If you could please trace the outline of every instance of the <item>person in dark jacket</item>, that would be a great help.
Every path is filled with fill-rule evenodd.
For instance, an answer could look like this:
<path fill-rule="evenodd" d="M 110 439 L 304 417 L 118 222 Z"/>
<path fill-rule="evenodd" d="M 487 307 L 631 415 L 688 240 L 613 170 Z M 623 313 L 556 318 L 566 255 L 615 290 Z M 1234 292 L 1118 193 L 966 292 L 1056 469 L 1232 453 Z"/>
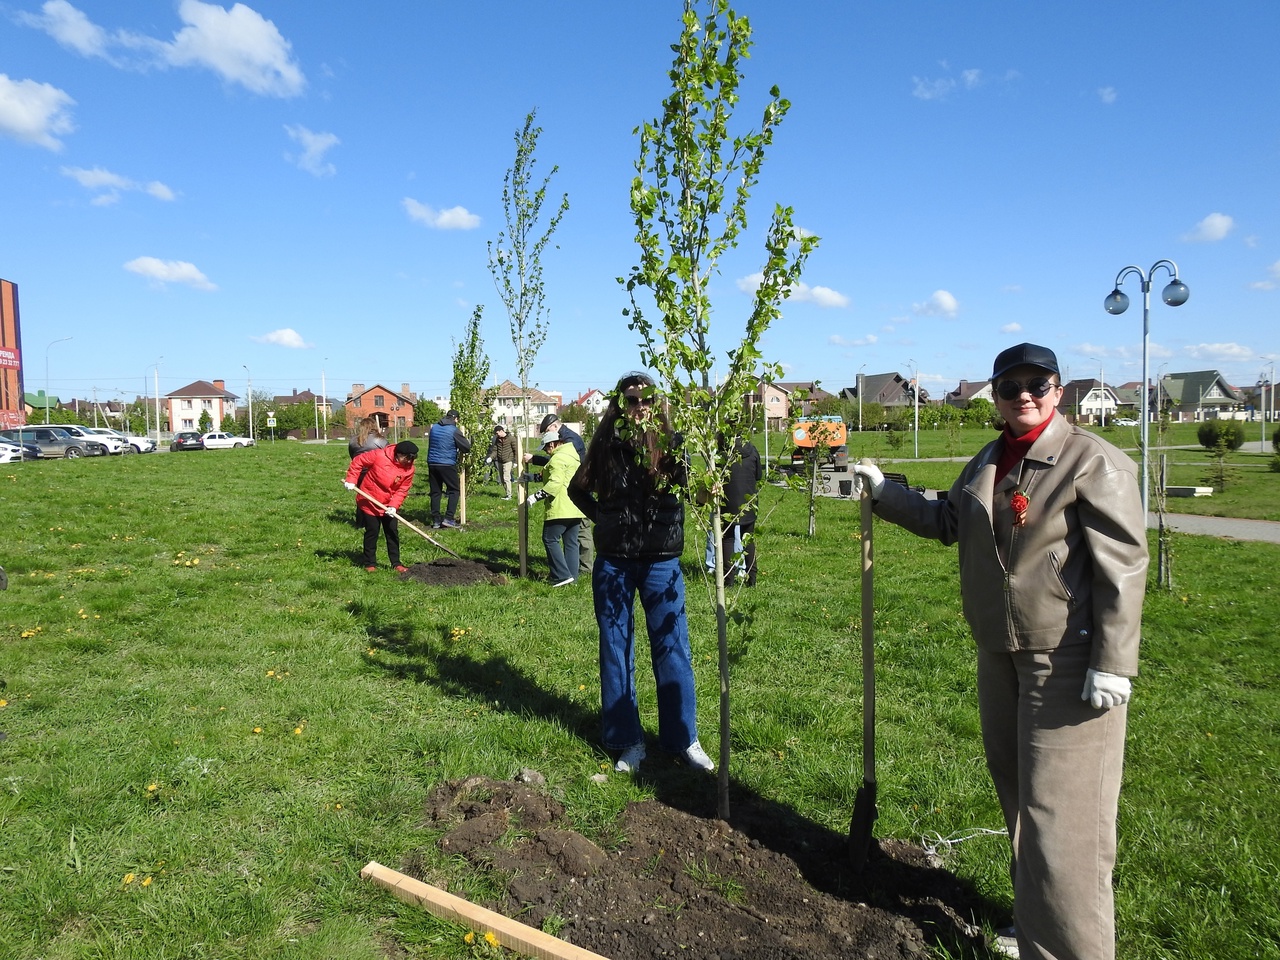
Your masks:
<path fill-rule="evenodd" d="M 413 481 L 418 448 L 414 442 L 406 440 L 389 447 L 376 448 L 357 455 L 351 462 L 343 484 L 350 491 L 362 491 L 368 497 L 357 494 L 357 513 L 360 525 L 364 530 L 362 562 L 368 572 L 376 571 L 376 554 L 379 531 L 385 533 L 389 563 L 396 572 L 406 572 L 400 561 L 400 545 L 398 533 L 398 509 L 408 494 Z"/>
<path fill-rule="evenodd" d="M 349 455 L 352 460 L 359 454 L 375 449 L 386 447 L 388 443 L 376 417 L 370 416 L 358 419 L 348 445 Z"/>
<path fill-rule="evenodd" d="M 759 452 L 749 440 L 743 439 L 735 448 L 721 504 L 723 551 L 726 563 L 725 582 L 727 586 L 735 583 L 737 572 L 745 567 L 746 584 L 753 587 L 756 582 L 756 548 L 754 537 L 756 518 L 755 504 L 757 491 L 763 478 L 763 468 Z M 736 545 L 740 547 L 741 556 L 735 564 Z"/>
<path fill-rule="evenodd" d="M 518 449 L 515 437 L 502 425 L 497 425 L 494 430 L 493 451 L 492 456 L 504 490 L 503 500 L 512 500 L 512 484 L 513 474 L 518 458 Z"/>
<path fill-rule="evenodd" d="M 428 472 L 431 518 L 432 528 L 450 527 L 454 528 L 462 526 L 456 519 L 460 488 L 458 469 L 459 454 L 470 451 L 472 442 L 457 425 L 458 413 L 450 409 L 428 432 Z M 442 491 L 447 497 L 445 512 L 442 517 L 440 509 Z"/>
<path fill-rule="evenodd" d="M 684 511 L 681 490 L 688 482 L 688 469 L 658 398 L 653 379 L 642 373 L 629 373 L 620 380 L 569 489 L 570 498 L 596 525 L 596 555 L 593 567 L 592 591 L 598 627 L 602 710 L 602 742 L 606 749 L 619 753 L 614 770 L 633 773 L 647 754 L 636 695 L 634 602 L 638 593 L 644 611 L 658 698 L 659 744 L 667 751 L 681 756 L 692 766 L 709 772 L 715 767 L 697 739 L 696 702 L 685 601 L 685 584 L 679 560 L 684 546 Z"/>

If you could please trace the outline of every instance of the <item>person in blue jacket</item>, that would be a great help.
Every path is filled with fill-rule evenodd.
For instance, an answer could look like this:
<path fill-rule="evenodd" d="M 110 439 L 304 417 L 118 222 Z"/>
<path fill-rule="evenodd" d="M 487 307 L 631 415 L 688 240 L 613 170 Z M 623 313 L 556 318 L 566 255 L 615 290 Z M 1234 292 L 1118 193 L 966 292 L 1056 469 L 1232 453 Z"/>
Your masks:
<path fill-rule="evenodd" d="M 460 490 L 458 467 L 459 454 L 470 451 L 472 442 L 457 425 L 458 413 L 450 409 L 428 432 L 428 451 L 427 458 L 431 519 L 432 528 L 450 527 L 454 528 L 462 526 L 457 519 L 457 510 Z M 446 509 L 442 516 L 440 508 L 442 492 L 446 495 Z"/>

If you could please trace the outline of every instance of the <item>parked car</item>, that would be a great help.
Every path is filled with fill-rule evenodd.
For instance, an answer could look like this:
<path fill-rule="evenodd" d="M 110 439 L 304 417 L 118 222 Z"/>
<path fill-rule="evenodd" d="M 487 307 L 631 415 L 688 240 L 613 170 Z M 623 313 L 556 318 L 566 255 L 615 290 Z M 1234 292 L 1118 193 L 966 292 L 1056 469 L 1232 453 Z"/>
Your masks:
<path fill-rule="evenodd" d="M 121 440 L 124 445 L 121 453 L 145 453 L 155 451 L 157 446 L 156 440 L 146 436 L 125 434 L 112 428 L 102 427 L 86 427 L 85 429 L 94 436 L 115 437 Z"/>
<path fill-rule="evenodd" d="M 173 436 L 170 446 L 170 452 L 176 452 L 182 450 L 200 450 L 204 449 L 201 434 L 197 431 L 182 431 Z"/>
<path fill-rule="evenodd" d="M 38 459 L 40 455 L 39 448 L 32 443 L 19 443 L 5 437 L 0 437 L 0 464 L 5 464 L 19 462 L 26 460 Z"/>
<path fill-rule="evenodd" d="M 200 440 L 205 449 L 217 449 L 238 448 L 255 445 L 253 439 L 220 432 L 211 432 L 203 435 Z"/>
<path fill-rule="evenodd" d="M 127 446 L 123 439 L 113 434 L 104 436 L 96 433 L 93 428 L 86 427 L 75 424 L 60 424 L 59 427 L 74 437 L 87 441 L 91 440 L 96 441 L 106 448 L 108 454 L 115 455 L 123 453 Z"/>
<path fill-rule="evenodd" d="M 1130 427 L 1139 425 L 1139 421 L 1131 418 L 1117 418 L 1112 421 L 1113 425 Z"/>
<path fill-rule="evenodd" d="M 0 436 L 26 443 L 34 444 L 39 449 L 41 458 L 71 458 L 106 455 L 107 451 L 106 447 L 98 441 L 75 437 L 59 426 L 45 425 L 43 426 L 29 426 L 0 431 Z"/>

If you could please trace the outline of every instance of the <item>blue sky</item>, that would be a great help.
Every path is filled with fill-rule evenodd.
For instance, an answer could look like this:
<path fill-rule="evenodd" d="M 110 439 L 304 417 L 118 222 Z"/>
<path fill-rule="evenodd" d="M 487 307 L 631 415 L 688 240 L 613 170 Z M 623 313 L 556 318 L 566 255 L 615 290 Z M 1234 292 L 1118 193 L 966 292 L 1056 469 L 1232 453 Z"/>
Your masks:
<path fill-rule="evenodd" d="M 406 384 L 429 397 L 447 391 L 453 349 L 475 304 L 484 304 L 484 340 L 495 377 L 517 379 L 507 319 L 487 269 L 486 245 L 502 227 L 501 184 L 526 112 L 538 109 L 540 169 L 560 166 L 551 188 L 572 204 L 544 259 L 551 332 L 533 370 L 538 386 L 572 397 L 639 364 L 617 280 L 636 259 L 627 192 L 638 147 L 632 129 L 658 112 L 680 23 L 678 1 L 325 4 L 256 0 L 232 6 L 186 0 L 0 0 L 0 275 L 19 284 L 27 387 L 66 397 L 131 398 L 158 377 L 162 393 L 198 379 L 225 379 L 232 392 L 322 389 L 341 398 L 354 383 Z M 718 353 L 724 353 L 745 315 L 772 204 L 791 204 L 797 224 L 823 239 L 764 349 L 791 377 L 838 389 L 865 374 L 916 369 L 931 393 L 988 375 L 994 353 L 1024 339 L 1052 346 L 1069 375 L 1128 382 L 1141 378 L 1141 293 L 1136 279 L 1125 282 L 1133 306 L 1117 319 L 1101 309 L 1121 267 L 1175 260 L 1192 298 L 1176 310 L 1158 301 L 1167 276 L 1156 275 L 1151 314 L 1151 373 L 1216 368 L 1238 385 L 1253 384 L 1280 354 L 1280 5 L 1271 0 L 1163 3 L 741 1 L 755 40 L 738 117 L 741 131 L 755 126 L 772 83 L 792 102 L 755 191 L 749 232 L 714 282 Z"/>

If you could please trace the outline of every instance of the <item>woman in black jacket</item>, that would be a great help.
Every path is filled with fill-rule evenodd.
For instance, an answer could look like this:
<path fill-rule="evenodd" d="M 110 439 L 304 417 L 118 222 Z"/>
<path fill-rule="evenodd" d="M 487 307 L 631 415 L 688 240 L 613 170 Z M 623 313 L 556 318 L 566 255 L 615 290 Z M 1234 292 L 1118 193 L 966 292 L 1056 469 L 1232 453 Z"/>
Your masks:
<path fill-rule="evenodd" d="M 636 695 L 634 601 L 638 593 L 644 611 L 658 696 L 659 744 L 700 770 L 714 770 L 714 765 L 697 740 L 696 705 L 680 555 L 683 549 L 684 510 L 681 490 L 687 483 L 687 467 L 658 398 L 654 381 L 643 373 L 629 373 L 620 380 L 569 489 L 571 500 L 596 524 L 592 590 L 599 631 L 603 745 L 620 754 L 614 769 L 634 773 L 646 754 Z"/>

